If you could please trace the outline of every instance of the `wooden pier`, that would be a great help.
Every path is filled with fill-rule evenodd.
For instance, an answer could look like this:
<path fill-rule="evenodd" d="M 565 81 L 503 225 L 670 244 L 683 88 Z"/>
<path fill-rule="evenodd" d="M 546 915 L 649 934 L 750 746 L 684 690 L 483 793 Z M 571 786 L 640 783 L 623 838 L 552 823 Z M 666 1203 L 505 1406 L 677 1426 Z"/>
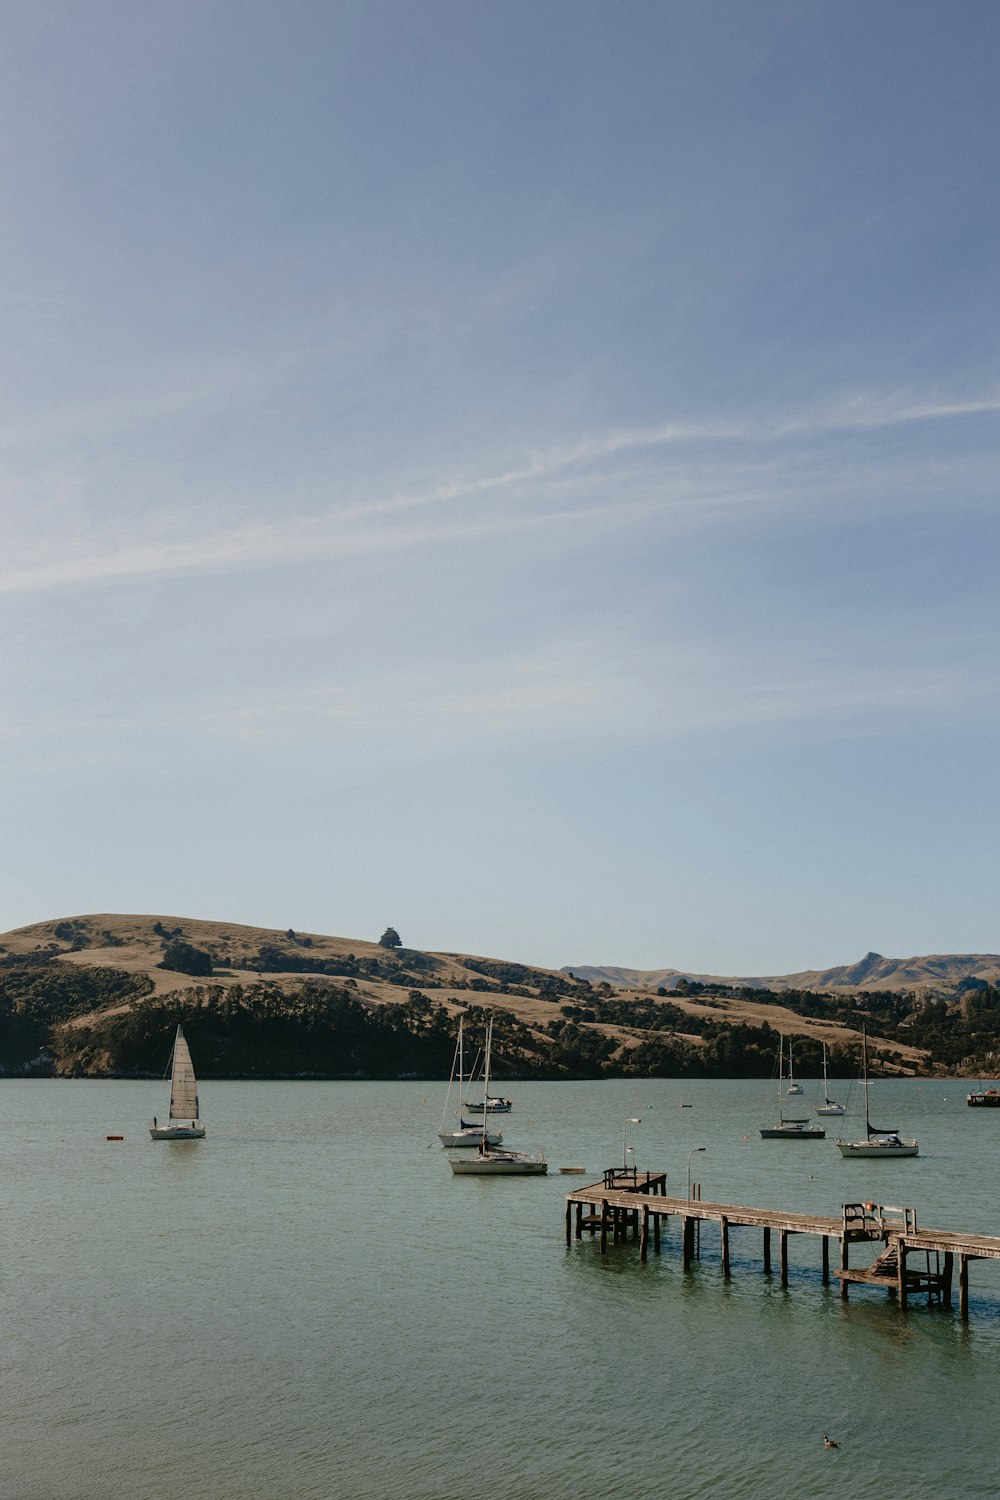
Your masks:
<path fill-rule="evenodd" d="M 601 1181 L 567 1194 L 565 1214 L 567 1246 L 587 1233 L 600 1236 L 601 1253 L 631 1236 L 639 1241 L 641 1262 L 647 1259 L 651 1239 L 654 1253 L 661 1253 L 661 1226 L 672 1216 L 679 1217 L 682 1261 L 685 1271 L 698 1254 L 701 1224 L 711 1221 L 720 1227 L 722 1276 L 730 1277 L 730 1232 L 737 1227 L 762 1230 L 762 1264 L 765 1275 L 772 1274 L 772 1232 L 778 1235 L 778 1267 L 781 1287 L 789 1286 L 788 1242 L 791 1235 L 809 1235 L 820 1238 L 823 1285 L 831 1280 L 830 1245 L 836 1243 L 839 1264 L 832 1274 L 839 1281 L 841 1298 L 847 1299 L 850 1284 L 880 1287 L 896 1297 L 902 1312 L 914 1296 L 926 1296 L 928 1303 L 951 1307 L 955 1264 L 957 1260 L 959 1315 L 964 1322 L 969 1318 L 969 1262 L 979 1259 L 1000 1259 L 1000 1237 L 917 1228 L 915 1210 L 868 1203 L 843 1204 L 840 1218 L 702 1201 L 699 1196 L 680 1198 L 666 1196 L 666 1173 L 640 1173 L 634 1168 L 610 1168 Z M 861 1243 L 885 1246 L 869 1265 L 850 1267 L 850 1246 Z"/>

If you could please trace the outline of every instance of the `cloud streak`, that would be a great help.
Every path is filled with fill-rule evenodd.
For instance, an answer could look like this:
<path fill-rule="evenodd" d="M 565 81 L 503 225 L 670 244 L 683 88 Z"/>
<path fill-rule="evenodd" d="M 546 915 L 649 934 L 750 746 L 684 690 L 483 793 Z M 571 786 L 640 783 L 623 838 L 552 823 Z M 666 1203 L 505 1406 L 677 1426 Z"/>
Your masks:
<path fill-rule="evenodd" d="M 158 576 L 211 574 L 348 557 L 458 540 L 468 542 L 566 527 L 627 525 L 644 516 L 676 508 L 714 510 L 774 503 L 782 495 L 781 473 L 794 462 L 800 486 L 810 440 L 836 431 L 874 431 L 915 424 L 947 423 L 1000 413 L 1000 397 L 989 396 L 963 402 L 858 396 L 825 409 L 773 422 L 666 423 L 607 432 L 578 442 L 548 448 L 518 464 L 432 486 L 344 504 L 326 501 L 320 513 L 315 486 L 297 500 L 311 512 L 275 521 L 233 523 L 224 529 L 201 527 L 176 540 L 163 535 L 169 528 L 161 515 L 147 538 L 102 548 L 77 539 L 68 550 L 62 537 L 8 552 L 8 562 L 0 567 L 0 593 L 13 594 L 98 586 Z M 615 466 L 619 459 L 645 460 L 669 452 L 687 456 L 687 465 L 645 471 L 637 494 L 629 491 L 634 475 Z"/>

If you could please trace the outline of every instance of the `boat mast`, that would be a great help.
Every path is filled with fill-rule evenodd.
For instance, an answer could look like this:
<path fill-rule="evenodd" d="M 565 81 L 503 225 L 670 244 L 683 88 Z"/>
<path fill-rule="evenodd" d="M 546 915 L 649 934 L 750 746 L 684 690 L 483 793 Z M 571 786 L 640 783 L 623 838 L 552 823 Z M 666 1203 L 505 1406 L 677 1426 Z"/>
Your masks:
<path fill-rule="evenodd" d="M 485 1154 L 488 1148 L 488 1126 L 489 1076 L 491 1056 L 491 1046 L 493 1018 L 491 1013 L 488 1019 L 486 1032 L 484 1056 L 484 1093 L 482 1121 L 481 1151 Z"/>
<path fill-rule="evenodd" d="M 444 1130 L 449 1111 L 451 1095 L 456 1075 L 456 1065 L 459 1069 L 459 1095 L 461 1104 L 461 1060 L 462 1038 L 462 1019 L 460 1016 L 458 1039 L 456 1050 L 454 1054 L 448 1088 L 440 1128 Z"/>

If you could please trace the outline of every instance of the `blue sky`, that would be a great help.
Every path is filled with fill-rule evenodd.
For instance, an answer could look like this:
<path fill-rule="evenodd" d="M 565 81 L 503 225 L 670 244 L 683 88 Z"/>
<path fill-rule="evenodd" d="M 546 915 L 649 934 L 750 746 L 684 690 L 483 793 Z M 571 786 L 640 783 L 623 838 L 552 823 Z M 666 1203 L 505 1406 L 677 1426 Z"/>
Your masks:
<path fill-rule="evenodd" d="M 750 974 L 921 952 L 995 951 L 997 660 L 1000 9 L 914 0 L 479 4 L 453 1 L 114 4 L 30 0 L 0 15 L 0 430 L 0 740 L 4 866 L 0 928 L 95 910 L 189 915 L 375 938 L 390 921 L 411 946 L 472 951 L 551 965 L 601 963 Z"/>

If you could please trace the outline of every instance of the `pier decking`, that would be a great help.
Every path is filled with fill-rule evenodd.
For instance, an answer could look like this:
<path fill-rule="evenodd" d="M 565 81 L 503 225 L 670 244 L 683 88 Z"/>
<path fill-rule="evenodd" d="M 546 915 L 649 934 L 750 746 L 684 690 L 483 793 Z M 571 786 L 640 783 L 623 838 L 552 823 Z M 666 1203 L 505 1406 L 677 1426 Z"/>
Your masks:
<path fill-rule="evenodd" d="M 901 1311 L 905 1311 L 911 1297 L 924 1293 L 929 1301 L 951 1307 L 955 1261 L 957 1257 L 960 1319 L 969 1321 L 969 1262 L 978 1259 L 1000 1259 L 1000 1237 L 918 1228 L 915 1209 L 865 1203 L 845 1204 L 839 1217 L 701 1201 L 699 1197 L 677 1198 L 666 1195 L 666 1174 L 613 1168 L 606 1171 L 602 1181 L 568 1193 L 566 1199 L 566 1243 L 599 1234 L 602 1253 L 630 1235 L 639 1240 L 641 1261 L 646 1261 L 651 1238 L 655 1253 L 660 1253 L 662 1222 L 675 1215 L 680 1219 L 682 1263 L 686 1270 L 697 1255 L 701 1223 L 710 1222 L 720 1226 L 722 1275 L 730 1277 L 730 1230 L 747 1226 L 763 1231 L 762 1261 L 765 1274 L 771 1275 L 771 1234 L 777 1232 L 780 1285 L 788 1286 L 788 1240 L 790 1235 L 809 1235 L 821 1239 L 822 1283 L 830 1283 L 830 1242 L 837 1242 L 839 1264 L 833 1275 L 839 1280 L 841 1297 L 846 1299 L 851 1283 L 880 1287 L 896 1296 Z M 880 1242 L 886 1247 L 869 1265 L 850 1267 L 850 1245 Z"/>

